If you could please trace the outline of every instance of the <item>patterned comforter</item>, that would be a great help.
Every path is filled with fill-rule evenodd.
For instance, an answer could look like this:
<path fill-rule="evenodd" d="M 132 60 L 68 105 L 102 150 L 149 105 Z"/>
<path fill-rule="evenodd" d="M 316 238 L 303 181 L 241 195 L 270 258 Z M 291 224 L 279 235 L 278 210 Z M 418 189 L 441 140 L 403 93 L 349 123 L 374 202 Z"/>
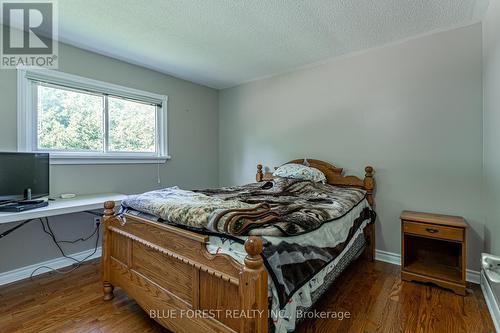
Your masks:
<path fill-rule="evenodd" d="M 267 269 L 277 289 L 280 307 L 283 307 L 293 294 L 310 279 L 339 255 L 366 220 L 373 222 L 376 214 L 368 207 L 364 208 L 360 214 L 338 239 L 334 239 L 328 244 L 306 243 L 286 240 L 321 228 L 324 223 L 332 223 L 347 214 L 365 200 L 365 191 L 354 188 L 343 188 L 320 183 L 287 178 L 277 178 L 265 183 L 256 183 L 240 186 L 205 190 L 187 191 L 174 187 L 145 193 L 127 198 L 122 204 L 125 208 L 129 208 L 158 217 L 165 222 L 202 233 L 231 238 L 238 242 L 244 243 L 244 235 L 262 235 L 264 242 L 263 258 Z"/>
<path fill-rule="evenodd" d="M 265 183 L 255 183 L 241 186 L 202 190 L 188 191 L 174 187 L 153 191 L 130 197 L 124 201 L 123 205 L 161 218 L 172 223 L 203 230 L 209 230 L 234 235 L 242 235 L 293 236 L 309 232 L 318 228 L 325 222 L 333 220 L 342 216 L 365 197 L 365 192 L 359 189 L 351 188 L 342 188 L 320 183 L 288 178 L 278 178 Z"/>

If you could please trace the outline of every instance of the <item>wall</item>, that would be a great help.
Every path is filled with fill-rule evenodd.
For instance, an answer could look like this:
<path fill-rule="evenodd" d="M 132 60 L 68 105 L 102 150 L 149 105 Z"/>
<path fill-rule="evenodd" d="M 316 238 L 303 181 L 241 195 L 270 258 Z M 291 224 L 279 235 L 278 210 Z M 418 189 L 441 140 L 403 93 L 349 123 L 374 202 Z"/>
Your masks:
<path fill-rule="evenodd" d="M 376 49 L 348 57 L 332 60 L 321 65 L 250 83 L 221 91 L 219 99 L 219 178 L 222 186 L 253 181 L 257 162 L 272 167 L 296 158 L 308 157 L 325 160 L 345 168 L 346 172 L 362 177 L 365 164 L 373 165 L 376 171 L 377 249 L 400 253 L 400 228 L 399 213 L 404 209 L 463 215 L 471 226 L 468 236 L 469 244 L 468 268 L 478 269 L 478 259 L 483 247 L 484 226 L 480 200 L 482 164 L 482 115 L 481 24 L 439 33 Z"/>
<path fill-rule="evenodd" d="M 218 92 L 212 89 L 70 46 L 61 43 L 59 50 L 59 62 L 61 71 L 169 96 L 168 107 L 168 133 L 169 153 L 173 158 L 165 164 L 160 165 L 162 184 L 157 184 L 157 165 L 60 165 L 51 167 L 51 194 L 55 195 L 66 192 L 84 194 L 105 192 L 136 193 L 164 186 L 178 185 L 186 188 L 203 187 L 212 187 L 218 185 L 218 144 L 217 140 L 218 124 Z M 0 272 L 60 256 L 55 248 L 41 231 L 40 225 L 36 223 L 17 230 L 0 241 Z M 0 77 L 0 151 L 15 151 L 17 146 L 16 119 L 16 71 L 1 69 Z M 53 219 L 55 232 L 63 238 L 78 238 L 91 233 L 93 227 L 92 216 L 85 214 L 78 214 Z M 94 246 L 93 240 L 85 243 L 66 247 L 69 253 L 79 252 Z M 0 232 L 5 230 L 14 224 L 0 226 Z"/>
<path fill-rule="evenodd" d="M 500 255 L 500 154 L 499 146 L 500 140 L 500 20 L 500 1 L 496 0 L 490 0 L 488 11 L 483 21 L 483 79 L 484 101 L 484 198 L 486 217 L 486 226 L 485 235 L 486 251 Z"/>
<path fill-rule="evenodd" d="M 106 192 L 134 193 L 175 184 L 188 188 L 217 186 L 219 177 L 221 186 L 253 181 L 257 162 L 273 167 L 294 158 L 309 156 L 332 162 L 361 177 L 364 165 L 371 164 L 376 168 L 377 193 L 377 248 L 399 254 L 399 214 L 402 208 L 465 215 L 472 227 L 469 233 L 469 266 L 474 269 L 485 237 L 488 249 L 500 255 L 500 243 L 491 235 L 500 233 L 497 204 L 500 193 L 500 180 L 495 172 L 500 164 L 500 156 L 494 145 L 500 123 L 499 98 L 493 88 L 499 87 L 498 24 L 490 4 L 489 19 L 484 22 L 485 35 L 484 100 L 485 105 L 484 138 L 485 190 L 488 206 L 487 226 L 483 225 L 480 197 L 482 147 L 481 26 L 477 25 L 428 36 L 330 61 L 322 65 L 220 91 L 218 115 L 218 91 L 63 44 L 60 48 L 60 70 L 66 72 L 158 93 L 169 95 L 169 151 L 173 159 L 160 167 L 162 185 L 156 184 L 156 165 L 52 166 L 51 171 L 51 191 L 53 195 L 65 192 L 89 193 Z M 18 230 L 0 241 L 1 258 L 0 272 L 61 256 L 36 222 Z M 11 70 L 0 70 L 0 151 L 16 150 L 16 72 Z M 85 214 L 72 214 L 51 219 L 56 233 L 63 239 L 79 238 L 92 232 L 92 217 Z M 90 241 L 65 248 L 71 253 L 91 248 L 94 243 Z M 6 230 L 11 225 L 0 225 L 0 232 Z"/>

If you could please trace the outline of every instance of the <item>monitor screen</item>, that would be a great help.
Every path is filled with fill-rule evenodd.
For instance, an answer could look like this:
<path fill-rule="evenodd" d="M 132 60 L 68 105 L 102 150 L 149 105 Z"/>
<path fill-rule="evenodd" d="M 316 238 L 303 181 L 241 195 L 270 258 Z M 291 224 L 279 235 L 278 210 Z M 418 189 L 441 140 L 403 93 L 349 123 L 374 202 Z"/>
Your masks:
<path fill-rule="evenodd" d="M 25 191 L 29 188 L 31 191 L 32 198 L 37 198 L 49 195 L 49 154 L 45 153 L 16 153 L 0 152 L 0 200 L 21 200 L 25 198 Z"/>

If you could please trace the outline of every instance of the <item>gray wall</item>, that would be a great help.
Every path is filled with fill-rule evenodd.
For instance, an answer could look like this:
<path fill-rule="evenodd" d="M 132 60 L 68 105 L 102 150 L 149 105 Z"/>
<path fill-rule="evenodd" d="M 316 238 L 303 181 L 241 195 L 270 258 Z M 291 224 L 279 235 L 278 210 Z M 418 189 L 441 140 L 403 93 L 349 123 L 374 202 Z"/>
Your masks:
<path fill-rule="evenodd" d="M 172 160 L 160 165 L 162 184 L 157 185 L 157 165 L 109 165 L 51 166 L 51 194 L 55 195 L 66 192 L 84 194 L 104 192 L 136 193 L 164 186 L 178 185 L 186 188 L 203 187 L 212 187 L 218 185 L 218 144 L 217 140 L 218 118 L 218 92 L 212 89 L 80 49 L 60 44 L 59 61 L 61 71 L 169 96 L 168 107 L 168 138 L 169 150 Z M 0 272 L 9 270 L 60 256 L 46 236 L 41 233 L 39 225 L 34 224 L 18 230 L 0 241 Z M 16 71 L 1 69 L 0 74 L 0 151 L 15 151 L 17 146 L 16 112 Z M 77 238 L 90 233 L 93 227 L 92 216 L 77 214 L 54 219 L 55 232 L 66 238 Z M 69 254 L 93 247 L 92 241 L 74 246 L 67 246 Z M 14 225 L 0 225 L 0 232 Z"/>
<path fill-rule="evenodd" d="M 486 228 L 485 232 L 486 246 L 486 250 L 500 256 L 500 151 L 499 147 L 500 141 L 500 1 L 496 0 L 491 0 L 488 11 L 483 23 L 483 55 L 484 59 L 483 64 L 484 115 L 484 198 L 486 217 Z"/>
<path fill-rule="evenodd" d="M 371 164 L 376 168 L 378 219 L 377 223 L 378 249 L 400 253 L 399 214 L 402 208 L 464 215 L 472 226 L 469 235 L 469 266 L 476 270 L 485 232 L 488 246 L 491 233 L 499 234 L 497 200 L 500 196 L 500 180 L 494 171 L 499 170 L 500 158 L 493 143 L 498 142 L 495 126 L 500 125 L 498 97 L 492 90 L 499 87 L 499 75 L 487 75 L 495 68 L 498 74 L 498 43 L 489 46 L 498 40 L 498 26 L 487 35 L 488 50 L 485 54 L 485 172 L 490 198 L 488 221 L 485 229 L 480 199 L 481 190 L 482 150 L 481 25 L 473 26 L 441 33 L 331 61 L 322 65 L 221 91 L 218 102 L 218 91 L 66 45 L 60 46 L 60 70 L 66 72 L 163 94 L 169 95 L 169 150 L 174 159 L 160 166 L 162 185 L 156 184 L 156 165 L 53 166 L 51 172 L 51 191 L 53 195 L 65 192 L 87 193 L 106 192 L 134 193 L 174 184 L 189 188 L 220 185 L 236 184 L 253 181 L 256 163 L 274 166 L 298 157 L 312 157 L 332 162 L 361 177 L 364 165 Z M 0 272 L 61 256 L 37 223 L 20 229 L 0 241 L 0 253 L 7 254 L 0 257 Z M 10 70 L 0 70 L 0 150 L 16 150 L 16 73 Z M 92 232 L 92 217 L 84 214 L 72 214 L 51 219 L 57 234 L 66 239 L 81 237 Z M 93 247 L 93 241 L 66 247 L 70 254 Z M 492 251 L 500 254 L 500 243 L 491 240 Z M 1 225 L 1 232 L 13 225 Z"/>
<path fill-rule="evenodd" d="M 482 164 L 482 65 L 481 24 L 471 26 L 415 39 L 398 44 L 371 50 L 364 53 L 331 61 L 319 66 L 253 82 L 221 91 L 219 99 L 219 178 L 222 186 L 253 181 L 257 162 L 272 167 L 296 158 L 308 157 L 321 159 L 345 168 L 347 173 L 362 176 L 364 165 L 372 164 L 376 171 L 377 249 L 400 253 L 400 228 L 399 213 L 404 209 L 463 215 L 471 226 L 469 233 L 469 268 L 477 269 L 479 255 L 482 250 L 484 227 L 480 201 Z"/>

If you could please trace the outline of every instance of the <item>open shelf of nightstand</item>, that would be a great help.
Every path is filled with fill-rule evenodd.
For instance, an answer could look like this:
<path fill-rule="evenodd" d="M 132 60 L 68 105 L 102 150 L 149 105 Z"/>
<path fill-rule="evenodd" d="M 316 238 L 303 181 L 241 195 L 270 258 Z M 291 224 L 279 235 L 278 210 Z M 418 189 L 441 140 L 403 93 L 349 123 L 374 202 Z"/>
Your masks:
<path fill-rule="evenodd" d="M 461 247 L 460 243 L 443 240 L 427 238 L 415 235 L 405 234 L 405 238 L 404 242 L 405 248 L 405 257 L 403 269 L 409 272 L 426 275 L 459 283 L 462 279 L 461 272 Z"/>
<path fill-rule="evenodd" d="M 441 264 L 437 263 L 430 263 L 422 261 L 415 261 L 405 266 L 405 270 L 413 273 L 425 275 L 430 275 L 447 280 L 458 283 L 462 280 L 461 275 L 460 268 Z"/>

